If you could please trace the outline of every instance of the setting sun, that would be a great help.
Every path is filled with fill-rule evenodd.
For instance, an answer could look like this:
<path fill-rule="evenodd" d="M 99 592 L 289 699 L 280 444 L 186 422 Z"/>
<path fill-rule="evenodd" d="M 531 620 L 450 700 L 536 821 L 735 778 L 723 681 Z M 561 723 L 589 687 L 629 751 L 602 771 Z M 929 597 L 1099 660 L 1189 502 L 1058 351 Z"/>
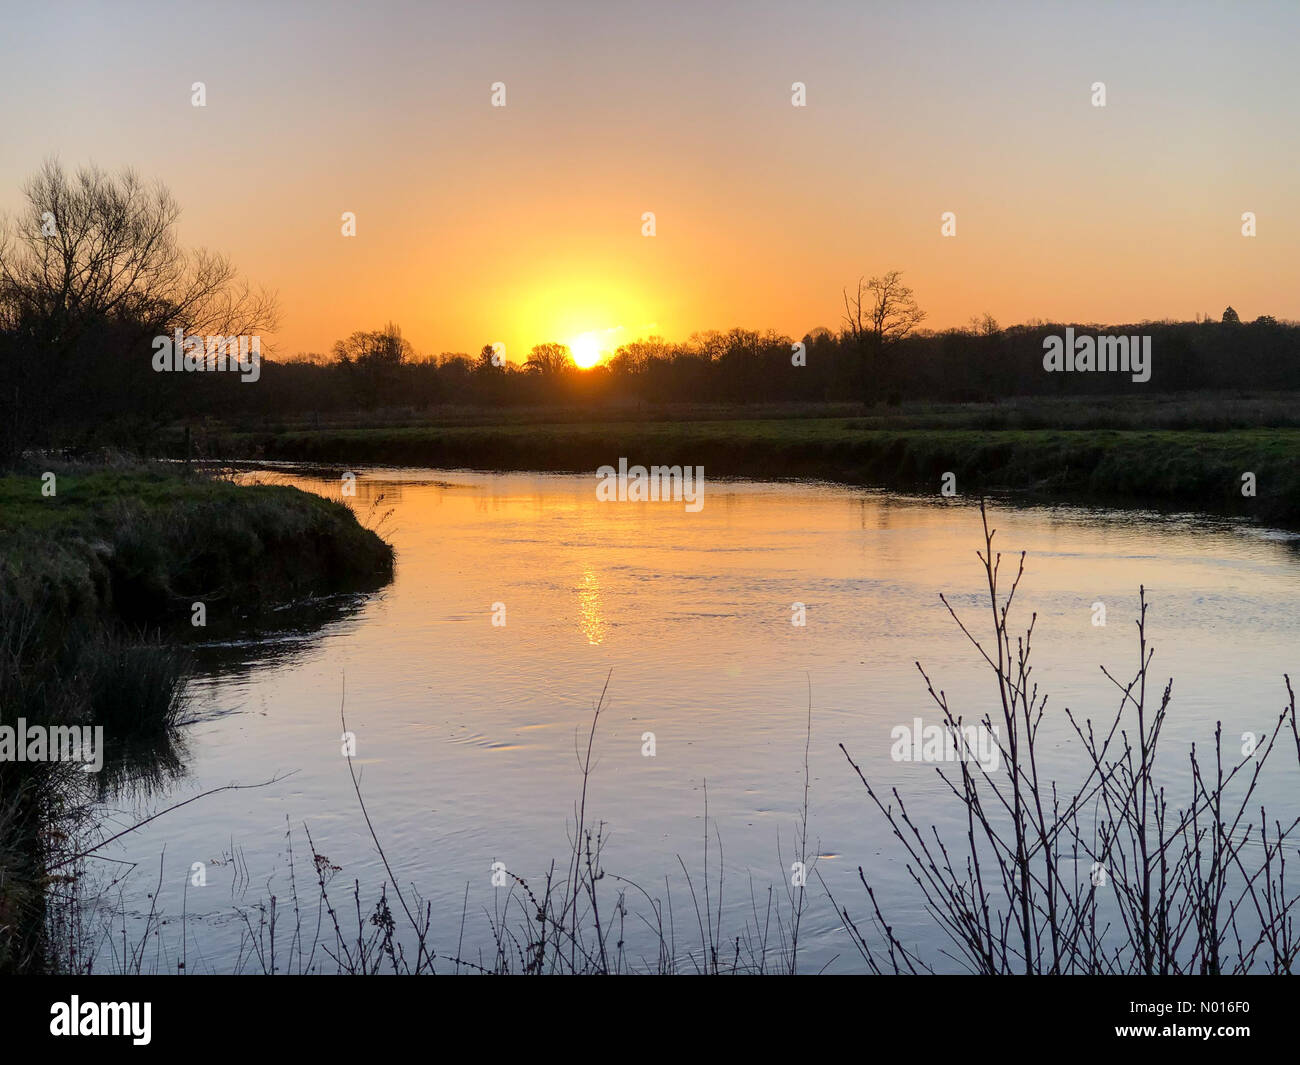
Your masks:
<path fill-rule="evenodd" d="M 586 369 L 591 368 L 601 361 L 602 355 L 597 339 L 593 333 L 586 333 L 571 340 L 568 345 L 575 363 L 579 368 Z"/>

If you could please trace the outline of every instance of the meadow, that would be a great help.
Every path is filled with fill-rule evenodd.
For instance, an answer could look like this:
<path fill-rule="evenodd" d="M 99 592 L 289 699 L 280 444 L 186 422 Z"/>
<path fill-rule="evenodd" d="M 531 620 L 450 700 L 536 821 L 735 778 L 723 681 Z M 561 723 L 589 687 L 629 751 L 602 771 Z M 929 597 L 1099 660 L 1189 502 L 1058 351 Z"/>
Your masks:
<path fill-rule="evenodd" d="M 631 462 L 705 466 L 706 476 L 810 478 L 920 492 L 938 492 L 944 474 L 953 473 L 958 495 L 1008 494 L 1034 500 L 1077 501 L 1235 514 L 1293 527 L 1300 519 L 1300 416 L 1291 394 L 1215 396 L 1198 395 L 1151 400 L 1074 398 L 1017 403 L 882 405 L 850 414 L 841 406 L 830 416 L 816 406 L 761 408 L 699 406 L 629 409 L 616 419 L 608 413 L 564 408 L 512 412 L 510 421 L 483 410 L 373 412 L 349 419 L 232 425 L 209 424 L 195 431 L 198 452 L 208 458 L 505 470 L 592 471 L 623 456 Z M 165 445 L 175 454 L 183 450 L 182 435 L 174 429 Z M 1254 474 L 1253 489 L 1242 478 Z"/>

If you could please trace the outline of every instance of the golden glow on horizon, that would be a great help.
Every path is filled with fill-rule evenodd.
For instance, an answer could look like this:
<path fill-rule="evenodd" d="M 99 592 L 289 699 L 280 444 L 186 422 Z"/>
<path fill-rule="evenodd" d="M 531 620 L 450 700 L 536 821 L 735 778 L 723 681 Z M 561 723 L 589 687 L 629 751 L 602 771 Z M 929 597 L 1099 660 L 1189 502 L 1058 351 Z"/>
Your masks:
<path fill-rule="evenodd" d="M 596 335 L 590 333 L 586 333 L 572 339 L 568 343 L 575 364 L 582 369 L 588 369 L 598 364 L 602 359 L 602 355 Z"/>
<path fill-rule="evenodd" d="M 575 257 L 544 259 L 545 278 L 529 277 L 535 266 L 529 266 L 513 278 L 517 290 L 506 318 L 497 325 L 514 361 L 523 362 L 534 344 L 563 343 L 570 351 L 575 365 L 586 370 L 606 360 L 620 345 L 644 333 L 658 317 L 657 311 L 672 296 L 635 278 L 621 277 L 611 264 L 605 276 L 592 273 L 590 265 Z"/>
<path fill-rule="evenodd" d="M 406 5 L 389 20 L 320 20 L 307 47 L 293 13 L 183 5 L 160 21 L 143 4 L 62 20 L 60 65 L 44 62 L 41 51 L 1 45 L 0 79 L 42 106 L 11 111 L 0 161 L 0 215 L 20 208 L 22 184 L 52 152 L 70 168 L 92 161 L 165 183 L 182 207 L 179 241 L 229 256 L 245 279 L 279 294 L 279 328 L 262 349 L 280 356 L 329 352 L 338 340 L 394 320 L 421 355 L 475 354 L 495 340 L 520 367 L 534 346 L 592 332 L 604 357 L 640 336 L 686 341 L 692 333 L 736 327 L 789 334 L 842 326 L 844 287 L 898 268 L 937 331 L 989 312 L 1005 327 L 1031 321 L 1125 323 L 1223 313 L 1300 318 L 1293 148 L 1275 133 L 1294 117 L 1300 74 L 1289 50 L 1300 26 L 1300 5 L 1253 10 L 1248 41 L 1226 5 L 1167 19 L 1122 6 L 1027 5 L 1012 33 L 976 5 L 767 5 L 744 21 L 745 47 L 717 52 L 739 25 L 731 5 L 700 5 L 629 26 L 616 5 L 512 3 L 509 17 L 487 16 L 475 5 Z M 210 81 L 205 109 L 155 82 L 149 55 L 256 38 L 220 91 Z M 246 174 L 254 198 L 220 169 L 187 165 L 213 143 L 255 143 Z M 502 53 L 514 56 L 508 106 L 492 107 L 489 89 Z M 1097 66 L 1127 71 L 1103 108 L 1091 104 Z M 40 30 L 35 16 L 17 17 L 6 42 Z M 816 72 L 788 71 L 788 55 L 817 55 Z M 1259 237 L 1242 237 L 1241 212 L 1259 212 Z M 792 106 L 793 77 L 808 78 L 806 106 Z M 336 128 L 365 132 L 360 149 L 331 135 Z M 864 41 L 895 42 L 863 65 Z M 956 236 L 941 235 L 941 211 L 956 213 Z M 343 211 L 357 216 L 356 236 L 340 231 Z M 104 47 L 105 33 L 140 54 Z"/>

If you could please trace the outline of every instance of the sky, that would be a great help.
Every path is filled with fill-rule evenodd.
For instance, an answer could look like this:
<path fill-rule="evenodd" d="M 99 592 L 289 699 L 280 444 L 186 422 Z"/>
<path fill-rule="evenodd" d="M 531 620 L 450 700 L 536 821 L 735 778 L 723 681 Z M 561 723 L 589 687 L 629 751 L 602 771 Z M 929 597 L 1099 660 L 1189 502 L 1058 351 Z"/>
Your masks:
<path fill-rule="evenodd" d="M 695 331 L 739 326 L 800 336 L 818 326 L 841 327 L 843 287 L 897 268 L 938 330 L 989 312 L 1004 325 L 1035 319 L 1122 323 L 1223 312 L 1300 319 L 1300 220 L 1297 216 L 1300 4 L 1114 3 L 574 3 L 46 3 L 15 6 L 0 0 L 0 210 L 18 208 L 22 182 L 49 156 L 160 179 L 182 204 L 181 240 L 227 253 L 247 277 L 278 291 L 281 316 L 273 352 L 327 351 L 338 338 L 395 320 L 420 353 L 471 352 L 498 341 L 517 363 L 535 342 L 587 340 L 605 351 L 649 333 L 682 340 Z M 1257 236 L 1241 236 L 1244 211 L 1256 213 Z M 956 236 L 941 236 L 942 214 L 956 214 Z M 356 214 L 356 236 L 342 236 L 342 213 Z M 806 106 L 792 106 L 792 83 L 806 85 Z M 206 106 L 192 106 L 193 82 L 205 83 Z M 1105 83 L 1105 107 L 1094 106 L 1093 83 Z M 505 107 L 491 104 L 496 82 L 505 83 Z M 645 212 L 654 212 L 655 235 L 643 236 Z"/>

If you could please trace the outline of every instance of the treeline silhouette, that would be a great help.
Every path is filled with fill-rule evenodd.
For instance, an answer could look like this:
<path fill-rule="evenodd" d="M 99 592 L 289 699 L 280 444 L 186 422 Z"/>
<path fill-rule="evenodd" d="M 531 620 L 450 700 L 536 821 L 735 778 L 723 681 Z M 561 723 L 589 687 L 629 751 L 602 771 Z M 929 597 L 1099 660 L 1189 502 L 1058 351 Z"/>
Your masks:
<path fill-rule="evenodd" d="M 700 403 L 748 404 L 837 402 L 898 403 L 907 400 L 982 402 L 1021 396 L 1136 394 L 1214 390 L 1283 390 L 1300 388 L 1300 325 L 1263 319 L 1248 324 L 1218 321 L 1141 323 L 1099 326 L 1072 322 L 1076 335 L 1151 336 L 1151 380 L 1138 384 L 1127 373 L 1091 371 L 1048 373 L 1043 368 L 1044 338 L 1062 335 L 1070 323 L 1037 323 L 1001 328 L 987 319 L 979 327 L 912 334 L 884 350 L 874 350 L 871 340 L 819 327 L 801 337 L 744 329 L 696 334 L 681 343 L 653 337 L 622 345 L 603 363 L 588 370 L 553 364 L 553 343 L 546 363 L 493 365 L 490 345 L 476 356 L 449 352 L 433 358 L 394 357 L 404 347 L 392 341 L 393 325 L 374 334 L 371 358 L 266 362 L 257 388 L 225 386 L 204 411 L 211 414 L 329 411 L 456 404 L 509 407 L 551 404 Z"/>
<path fill-rule="evenodd" d="M 214 418 L 233 423 L 351 411 L 426 410 L 451 405 L 502 409 L 558 405 L 617 411 L 644 404 L 896 404 L 912 400 L 985 402 L 1013 397 L 1300 389 L 1300 325 L 1262 317 L 1247 324 L 1229 307 L 1217 321 L 1073 325 L 1077 333 L 1151 337 L 1151 375 L 1145 383 L 1119 372 L 1048 373 L 1043 367 L 1044 337 L 1062 334 L 1068 323 L 1032 323 L 1002 329 L 988 314 L 965 329 L 921 330 L 925 315 L 897 270 L 844 289 L 838 329 L 818 327 L 800 337 L 743 329 L 695 334 L 683 342 L 650 337 L 626 343 L 593 369 L 579 370 L 562 343 L 538 344 L 523 361 L 487 343 L 476 353 L 419 354 L 394 324 L 341 339 L 329 354 L 276 358 L 265 348 L 258 372 L 157 372 L 157 345 L 180 329 L 187 335 L 247 338 L 274 330 L 275 299 L 245 283 L 223 256 L 180 248 L 174 235 L 179 209 L 164 187 L 145 184 L 129 171 L 114 176 L 89 167 L 70 173 L 50 161 L 26 184 L 26 208 L 0 230 L 0 463 L 30 448 L 107 445 L 141 448 L 178 420 Z"/>
<path fill-rule="evenodd" d="M 849 333 L 818 329 L 804 336 L 801 358 L 789 336 L 741 329 L 696 335 L 683 343 L 651 338 L 623 345 L 606 362 L 585 371 L 561 362 L 551 344 L 544 363 L 494 365 L 490 345 L 475 357 L 456 353 L 420 358 L 394 327 L 352 336 L 331 357 L 283 361 L 263 357 L 258 381 L 243 383 L 237 373 L 153 373 L 150 345 L 136 343 L 125 329 L 102 328 L 85 345 L 85 357 L 74 360 L 77 381 L 41 435 L 46 444 L 146 447 L 160 429 L 181 419 L 208 418 L 251 426 L 279 419 L 359 411 L 407 410 L 432 412 L 449 405 L 501 409 L 556 405 L 616 413 L 637 405 L 714 404 L 730 405 L 856 403 L 897 405 L 906 401 L 985 402 L 1014 397 L 1148 395 L 1165 392 L 1300 390 L 1300 326 L 1288 323 L 1203 321 L 1092 326 L 1075 323 L 1076 334 L 1151 335 L 1151 378 L 1143 384 L 1120 372 L 1047 373 L 1043 368 L 1044 338 L 1064 333 L 1064 323 L 958 329 L 909 336 L 882 353 Z M 0 335 L 0 365 L 12 365 L 11 344 L 22 350 L 21 338 Z"/>
<path fill-rule="evenodd" d="M 258 380 L 244 383 L 238 373 L 155 373 L 149 339 L 129 324 L 109 320 L 96 323 L 73 345 L 57 382 L 58 403 L 29 404 L 27 414 L 40 407 L 46 417 L 25 436 L 28 446 L 112 444 L 144 448 L 162 427 L 199 416 L 246 424 L 286 417 L 391 409 L 429 410 L 452 405 L 502 409 L 556 405 L 616 411 L 637 404 L 901 403 L 905 401 L 984 402 L 1013 397 L 1300 389 L 1300 326 L 1269 321 L 1145 323 L 1098 327 L 1075 323 L 1076 334 L 1151 335 L 1151 380 L 1142 384 L 1119 372 L 1048 373 L 1043 369 L 1044 337 L 1063 334 L 1066 325 L 1041 323 L 1003 328 L 958 329 L 908 336 L 885 352 L 874 352 L 848 331 L 815 330 L 801 338 L 802 354 L 787 335 L 741 329 L 701 334 L 679 343 L 651 337 L 621 346 L 606 362 L 585 371 L 559 360 L 552 344 L 545 363 L 494 365 L 491 346 L 475 357 L 456 353 L 420 358 L 394 327 L 350 337 L 330 359 L 262 360 Z M 0 393 L 21 399 L 26 392 L 15 378 L 37 382 L 41 348 L 22 332 L 0 331 Z"/>

